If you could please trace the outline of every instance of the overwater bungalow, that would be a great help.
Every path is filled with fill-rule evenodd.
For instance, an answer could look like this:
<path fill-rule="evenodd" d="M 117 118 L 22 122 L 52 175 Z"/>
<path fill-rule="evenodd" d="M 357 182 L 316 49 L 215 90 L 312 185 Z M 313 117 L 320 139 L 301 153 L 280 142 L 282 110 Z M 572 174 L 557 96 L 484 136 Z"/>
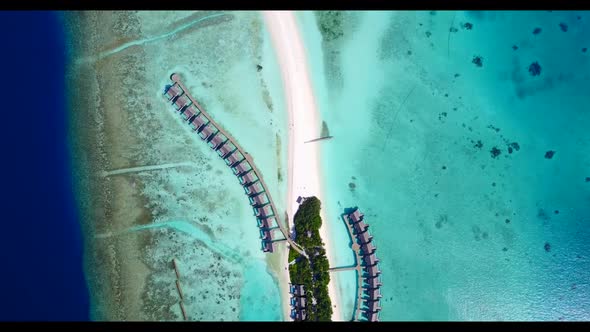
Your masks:
<path fill-rule="evenodd" d="M 235 167 L 235 165 L 245 159 L 241 152 L 237 151 L 229 155 L 225 160 L 226 164 L 230 166 L 231 167 Z"/>
<path fill-rule="evenodd" d="M 261 236 L 261 240 L 266 241 L 272 241 L 273 239 L 273 234 L 271 230 L 267 229 L 261 229 L 260 232 Z"/>
<path fill-rule="evenodd" d="M 259 181 L 256 182 L 244 187 L 246 194 L 250 196 L 259 194 L 265 191 L 264 190 L 264 189 Z"/>
<path fill-rule="evenodd" d="M 218 149 L 228 141 L 227 137 L 220 132 L 218 132 L 210 141 L 208 144 L 213 150 L 217 150 Z"/>
<path fill-rule="evenodd" d="M 274 217 L 270 217 L 268 218 L 264 218 L 258 219 L 259 221 L 259 228 L 264 229 L 266 229 L 274 227 L 274 225 L 273 221 L 275 221 L 275 219 Z"/>
<path fill-rule="evenodd" d="M 199 131 L 200 130 L 206 125 L 210 122 L 209 121 L 202 113 L 199 113 L 196 117 L 195 116 L 191 122 L 190 120 L 190 124 L 195 131 Z"/>
<path fill-rule="evenodd" d="M 274 216 L 273 211 L 270 205 L 264 205 L 266 206 L 254 208 L 255 214 L 258 217 L 265 217 Z"/>
<path fill-rule="evenodd" d="M 377 265 L 374 265 L 370 266 L 366 266 L 364 267 L 366 272 L 369 276 L 370 278 L 372 277 L 376 277 L 381 274 L 381 271 L 379 270 Z"/>
<path fill-rule="evenodd" d="M 250 196 L 249 198 L 250 202 L 253 207 L 261 207 L 266 205 L 270 203 L 270 202 L 266 193 L 259 193 L 261 194 Z"/>
<path fill-rule="evenodd" d="M 379 280 L 379 278 L 372 278 L 368 279 L 365 279 L 366 284 L 367 282 L 367 286 L 366 288 L 374 289 L 378 288 L 382 286 L 382 284 Z"/>
<path fill-rule="evenodd" d="M 354 228 L 356 233 L 359 234 L 364 232 L 368 229 L 369 225 L 364 223 L 365 222 L 361 220 L 361 221 L 354 223 Z"/>
<path fill-rule="evenodd" d="M 367 301 L 378 301 L 382 296 L 380 293 L 380 289 L 378 288 L 375 288 L 367 290 L 366 295 L 367 293 L 368 297 Z"/>
<path fill-rule="evenodd" d="M 364 244 L 372 242 L 373 236 L 369 235 L 369 233 L 368 232 L 364 232 L 362 233 L 357 235 L 357 238 L 361 244 L 361 245 Z"/>
<path fill-rule="evenodd" d="M 363 259 L 366 265 L 367 266 L 371 266 L 376 265 L 379 261 L 380 260 L 376 258 L 375 254 L 371 254 L 369 255 L 363 256 Z"/>
<path fill-rule="evenodd" d="M 243 161 L 235 166 L 232 170 L 233 170 L 234 174 L 239 176 L 240 175 L 250 171 L 252 168 L 249 162 L 247 161 Z M 226 162 L 230 159 L 231 155 L 226 160 Z M 240 154 L 242 153 L 237 152 L 240 156 L 244 157 Z"/>
<path fill-rule="evenodd" d="M 358 210 L 360 209 L 356 209 L 353 213 L 349 214 L 349 217 L 353 223 L 356 223 L 364 219 L 364 215 Z"/>
<path fill-rule="evenodd" d="M 230 141 L 228 141 L 220 147 L 217 151 L 218 155 L 222 158 L 224 159 L 232 152 L 236 150 L 236 146 Z"/>
<path fill-rule="evenodd" d="M 190 121 L 192 117 L 196 115 L 195 109 L 192 105 L 186 108 L 185 109 L 183 113 L 182 111 L 182 115 L 185 121 Z"/>
<path fill-rule="evenodd" d="M 200 136 L 203 140 L 208 141 L 212 136 L 218 132 L 217 128 L 216 128 L 211 124 L 210 123 L 203 127 L 199 133 Z"/>
<path fill-rule="evenodd" d="M 271 242 L 267 241 L 265 242 L 263 242 L 263 252 L 267 252 L 270 253 L 274 252 L 276 248 L 275 247 L 276 243 L 275 242 Z"/>
<path fill-rule="evenodd" d="M 258 177 L 255 172 L 249 172 L 239 176 L 239 180 L 242 185 L 246 185 L 258 181 Z"/>
<path fill-rule="evenodd" d="M 169 87 L 165 92 L 165 94 L 169 101 L 171 101 L 176 97 L 183 94 L 184 92 L 180 87 L 179 85 L 175 83 L 175 84 Z"/>
<path fill-rule="evenodd" d="M 379 321 L 378 316 L 378 312 L 367 312 L 367 310 L 364 314 L 365 317 L 368 321 L 373 322 L 377 322 Z"/>
<path fill-rule="evenodd" d="M 182 111 L 182 109 L 186 106 L 190 105 L 191 101 L 190 100 L 187 96 L 183 95 L 184 96 L 181 96 L 176 99 L 173 104 L 174 108 L 178 111 Z"/>
<path fill-rule="evenodd" d="M 362 244 L 361 249 L 363 255 L 368 255 L 372 254 L 376 251 L 376 247 L 374 246 L 372 242 L 370 242 Z"/>
<path fill-rule="evenodd" d="M 368 307 L 366 310 L 367 311 L 373 313 L 379 312 L 381 310 L 381 306 L 380 308 L 378 301 L 368 301 L 370 302 L 366 302 L 366 303 Z"/>

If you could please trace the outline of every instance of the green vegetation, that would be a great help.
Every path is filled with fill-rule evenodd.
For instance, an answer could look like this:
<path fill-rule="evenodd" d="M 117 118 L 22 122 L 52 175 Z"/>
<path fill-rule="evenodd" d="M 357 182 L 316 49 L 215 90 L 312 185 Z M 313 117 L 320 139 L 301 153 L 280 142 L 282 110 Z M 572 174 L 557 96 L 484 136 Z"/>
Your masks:
<path fill-rule="evenodd" d="M 310 197 L 305 199 L 298 209 L 294 217 L 294 223 L 297 243 L 302 247 L 309 256 L 309 261 L 291 248 L 289 252 L 289 263 L 295 259 L 298 261 L 289 267 L 291 283 L 296 284 L 303 284 L 305 288 L 308 301 L 307 316 L 307 321 L 331 321 L 332 311 L 332 306 L 328 291 L 328 284 L 330 280 L 329 271 L 329 264 L 319 232 L 322 222 L 320 215 L 321 203 L 317 197 Z M 315 305 L 312 304 L 312 299 L 315 300 Z"/>

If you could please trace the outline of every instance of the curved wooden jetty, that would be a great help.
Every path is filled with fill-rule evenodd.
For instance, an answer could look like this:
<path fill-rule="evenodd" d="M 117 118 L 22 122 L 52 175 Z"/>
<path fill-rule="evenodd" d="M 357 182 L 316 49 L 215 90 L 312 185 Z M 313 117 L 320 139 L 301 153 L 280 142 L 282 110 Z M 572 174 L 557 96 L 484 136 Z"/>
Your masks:
<path fill-rule="evenodd" d="M 335 272 L 351 270 L 356 270 L 357 276 L 357 297 L 355 309 L 353 317 L 353 321 L 360 321 L 361 313 L 369 321 L 378 321 L 378 313 L 381 309 L 379 306 L 379 300 L 381 297 L 379 289 L 381 284 L 377 277 L 381 274 L 377 266 L 378 260 L 375 255 L 376 248 L 372 243 L 372 237 L 368 233 L 368 229 L 369 225 L 364 222 L 364 217 L 357 208 L 351 213 L 343 216 L 349 235 L 352 241 L 352 249 L 355 255 L 356 261 L 356 265 L 343 267 L 330 268 L 329 272 Z M 363 298 L 364 292 L 367 292 L 367 298 Z M 367 307 L 363 309 L 363 304 Z"/>
<path fill-rule="evenodd" d="M 256 216 L 260 223 L 259 227 L 264 231 L 263 250 L 267 252 L 273 252 L 275 243 L 267 226 L 272 225 L 272 219 L 276 220 L 277 225 L 287 241 L 295 250 L 308 259 L 308 256 L 304 250 L 291 239 L 289 232 L 281 222 L 278 211 L 261 173 L 255 164 L 251 155 L 242 148 L 234 137 L 222 128 L 197 101 L 188 91 L 186 87 L 182 82 L 179 74 L 175 73 L 169 77 L 174 84 L 166 87 L 165 95 L 175 108 L 200 136 L 226 163 L 238 177 L 245 189 Z M 258 195 L 266 195 L 267 201 L 262 201 Z"/>

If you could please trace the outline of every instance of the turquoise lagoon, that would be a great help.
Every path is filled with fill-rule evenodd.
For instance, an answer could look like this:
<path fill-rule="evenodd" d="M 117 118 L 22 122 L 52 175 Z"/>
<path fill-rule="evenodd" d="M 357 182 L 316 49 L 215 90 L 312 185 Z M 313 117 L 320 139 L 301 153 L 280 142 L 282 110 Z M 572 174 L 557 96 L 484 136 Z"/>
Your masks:
<path fill-rule="evenodd" d="M 588 243 L 590 219 L 590 133 L 589 56 L 590 14 L 583 12 L 363 12 L 347 13 L 342 22 L 343 36 L 335 43 L 323 45 L 313 12 L 297 13 L 306 46 L 314 90 L 322 117 L 335 139 L 321 143 L 325 196 L 323 204 L 334 239 L 335 265 L 351 265 L 354 261 L 340 213 L 347 207 L 357 206 L 363 211 L 375 237 L 382 278 L 381 320 L 586 320 L 590 318 L 590 247 Z M 351 318 L 354 301 L 355 273 L 337 274 L 345 319 Z M 535 61 L 541 66 L 541 75 L 530 75 L 529 66 Z M 330 67 L 325 64 L 325 54 L 333 54 Z M 472 60 L 479 55 L 483 66 L 477 66 Z M 544 157 L 549 150 L 555 152 L 551 159 Z M 493 157 L 492 148 L 501 153 Z"/>

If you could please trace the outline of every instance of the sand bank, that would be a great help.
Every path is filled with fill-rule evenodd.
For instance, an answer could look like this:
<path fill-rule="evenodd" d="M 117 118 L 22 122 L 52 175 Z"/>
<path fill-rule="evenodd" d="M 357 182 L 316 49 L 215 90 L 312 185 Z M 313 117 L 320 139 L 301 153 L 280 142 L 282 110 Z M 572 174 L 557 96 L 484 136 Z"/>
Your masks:
<path fill-rule="evenodd" d="M 298 207 L 297 198 L 301 197 L 315 196 L 323 200 L 321 189 L 320 175 L 319 148 L 317 144 L 304 144 L 305 141 L 319 137 L 320 131 L 320 119 L 310 80 L 304 46 L 293 13 L 286 11 L 279 12 L 264 12 L 264 17 L 270 33 L 279 60 L 289 116 L 289 135 L 288 198 L 287 211 L 291 219 Z M 333 277 L 329 287 L 329 294 L 333 303 L 333 320 L 342 320 L 341 311 Z M 323 224 L 320 233 L 325 245 L 328 258 L 334 257 L 330 254 L 331 240 L 328 234 L 325 215 L 322 211 Z"/>

